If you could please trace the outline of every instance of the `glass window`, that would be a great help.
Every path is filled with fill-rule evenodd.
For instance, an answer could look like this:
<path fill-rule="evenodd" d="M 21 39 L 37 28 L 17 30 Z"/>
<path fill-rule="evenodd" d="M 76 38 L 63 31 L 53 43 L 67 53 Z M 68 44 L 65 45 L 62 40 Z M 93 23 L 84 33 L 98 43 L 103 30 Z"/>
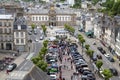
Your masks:
<path fill-rule="evenodd" d="M 5 27 L 4 32 L 7 33 L 7 28 L 6 29 Z"/>
<path fill-rule="evenodd" d="M 36 17 L 36 22 L 38 19 L 38 17 Z"/>
<path fill-rule="evenodd" d="M 19 39 L 16 39 L 16 43 L 19 43 Z"/>
<path fill-rule="evenodd" d="M 11 22 L 10 23 L 9 21 L 8 26 L 11 26 Z"/>
<path fill-rule="evenodd" d="M 23 37 L 23 32 L 21 32 L 21 37 Z"/>
<path fill-rule="evenodd" d="M 3 29 L 1 27 L 0 29 L 0 33 L 3 33 Z"/>
<path fill-rule="evenodd" d="M 21 39 L 21 43 L 24 43 L 24 39 Z"/>
<path fill-rule="evenodd" d="M 39 17 L 39 21 L 41 21 L 41 17 Z"/>
<path fill-rule="evenodd" d="M 7 26 L 7 24 L 8 23 L 4 22 L 4 26 Z"/>
<path fill-rule="evenodd" d="M 19 33 L 17 31 L 16 33 L 16 37 L 19 37 Z"/>
<path fill-rule="evenodd" d="M 33 22 L 34 21 L 34 17 L 32 17 Z"/>
<path fill-rule="evenodd" d="M 2 22 L 0 22 L 0 26 L 2 26 Z"/>

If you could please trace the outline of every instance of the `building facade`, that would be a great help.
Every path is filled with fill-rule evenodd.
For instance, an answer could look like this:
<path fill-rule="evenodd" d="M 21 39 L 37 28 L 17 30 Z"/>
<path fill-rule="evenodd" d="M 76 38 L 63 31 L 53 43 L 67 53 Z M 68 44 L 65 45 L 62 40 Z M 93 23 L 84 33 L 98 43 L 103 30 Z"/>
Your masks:
<path fill-rule="evenodd" d="M 76 26 L 76 14 L 72 11 L 70 11 L 62 9 L 55 9 L 54 5 L 50 5 L 50 8 L 48 9 L 31 9 L 27 12 L 26 13 L 27 21 L 28 25 L 31 25 L 33 23 L 37 25 L 38 26 L 40 26 L 44 24 L 44 25 L 49 26 L 65 26 L 63 25 L 68 24 L 72 26 Z"/>
<path fill-rule="evenodd" d="M 14 34 L 14 49 L 17 51 L 24 52 L 22 51 L 27 51 L 28 50 L 27 47 L 28 49 L 27 42 L 27 26 L 25 18 L 22 16 L 20 17 L 16 17 L 14 23 L 14 30 L 13 28 Z"/>
<path fill-rule="evenodd" d="M 13 25 L 14 19 L 13 15 L 10 15 L 0 14 L 0 50 L 13 50 Z"/>

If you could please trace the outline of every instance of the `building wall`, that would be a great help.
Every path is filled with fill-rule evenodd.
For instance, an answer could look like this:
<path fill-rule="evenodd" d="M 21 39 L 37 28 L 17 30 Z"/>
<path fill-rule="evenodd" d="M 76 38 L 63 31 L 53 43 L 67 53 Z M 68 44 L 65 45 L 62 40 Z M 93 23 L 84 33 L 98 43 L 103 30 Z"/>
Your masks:
<path fill-rule="evenodd" d="M 116 46 L 115 44 L 116 50 L 115 51 L 116 53 L 119 57 L 120 59 L 120 32 L 119 32 L 117 37 L 116 38 Z"/>
<path fill-rule="evenodd" d="M 29 14 L 25 16 L 27 16 L 27 22 L 29 26 L 33 23 L 34 23 L 38 26 L 42 26 L 40 25 L 45 24 L 47 26 L 49 26 L 49 17 L 47 14 L 45 15 L 38 14 L 40 15 L 36 14 L 38 15 L 33 14 Z M 66 14 L 61 15 L 57 14 L 59 15 L 56 15 L 56 26 L 64 26 L 65 23 L 67 23 L 72 26 L 76 25 L 76 15 L 72 14 L 74 15 L 66 15 L 68 14 L 64 15 Z"/>
<path fill-rule="evenodd" d="M 0 19 L 0 49 L 5 50 L 13 50 L 13 19 Z"/>

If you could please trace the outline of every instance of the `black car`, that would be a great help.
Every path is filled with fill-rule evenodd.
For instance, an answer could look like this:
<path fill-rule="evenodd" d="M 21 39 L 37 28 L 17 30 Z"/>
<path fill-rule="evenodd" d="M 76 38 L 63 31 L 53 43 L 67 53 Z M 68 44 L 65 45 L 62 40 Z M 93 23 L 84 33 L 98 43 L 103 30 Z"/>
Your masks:
<path fill-rule="evenodd" d="M 17 64 L 13 63 L 9 65 L 8 64 L 7 71 L 9 72 L 13 71 L 17 66 Z"/>
<path fill-rule="evenodd" d="M 111 62 L 115 62 L 115 60 L 111 57 L 110 57 L 107 59 Z"/>
<path fill-rule="evenodd" d="M 101 47 L 97 47 L 97 48 L 102 54 L 106 54 L 106 51 Z"/>
<path fill-rule="evenodd" d="M 102 59 L 102 56 L 98 54 L 97 53 L 97 58 L 100 59 Z"/>
<path fill-rule="evenodd" d="M 118 76 L 118 73 L 116 69 L 114 68 L 109 68 L 109 69 L 114 76 Z"/>

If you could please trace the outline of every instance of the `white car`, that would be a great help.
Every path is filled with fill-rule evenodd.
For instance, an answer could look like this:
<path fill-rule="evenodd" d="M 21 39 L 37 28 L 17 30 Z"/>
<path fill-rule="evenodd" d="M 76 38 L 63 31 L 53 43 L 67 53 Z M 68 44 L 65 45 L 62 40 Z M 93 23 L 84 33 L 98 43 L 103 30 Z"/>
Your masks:
<path fill-rule="evenodd" d="M 34 40 L 37 42 L 40 40 L 36 39 Z"/>
<path fill-rule="evenodd" d="M 40 38 L 40 40 L 43 40 L 44 38 L 43 34 Z"/>
<path fill-rule="evenodd" d="M 50 75 L 50 80 L 57 80 L 57 75 L 53 74 Z"/>
<path fill-rule="evenodd" d="M 111 56 L 109 54 L 105 54 L 103 55 L 107 58 Z"/>

